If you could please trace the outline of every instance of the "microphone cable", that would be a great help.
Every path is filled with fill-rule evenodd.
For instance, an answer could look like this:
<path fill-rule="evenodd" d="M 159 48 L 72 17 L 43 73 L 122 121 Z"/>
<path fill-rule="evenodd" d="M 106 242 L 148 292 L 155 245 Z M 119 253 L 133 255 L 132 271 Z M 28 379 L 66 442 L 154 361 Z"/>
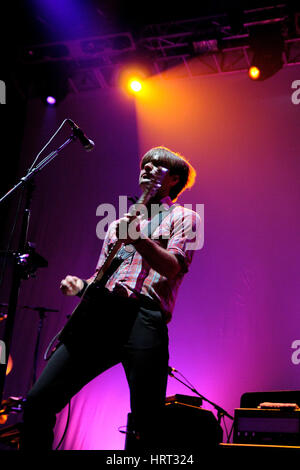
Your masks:
<path fill-rule="evenodd" d="M 34 160 L 32 164 L 28 170 L 28 173 L 32 170 L 37 161 L 39 157 L 42 153 L 52 141 L 56 136 L 61 129 L 67 121 L 67 119 L 64 119 L 64 120 L 59 127 L 55 132 L 50 138 L 44 146 L 37 155 Z"/>

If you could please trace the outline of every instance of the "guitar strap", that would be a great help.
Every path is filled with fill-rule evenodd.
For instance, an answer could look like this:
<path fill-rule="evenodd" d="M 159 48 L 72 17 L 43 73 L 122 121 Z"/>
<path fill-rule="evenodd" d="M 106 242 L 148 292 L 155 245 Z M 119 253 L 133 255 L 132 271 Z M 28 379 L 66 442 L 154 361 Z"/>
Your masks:
<path fill-rule="evenodd" d="M 173 209 L 177 204 L 173 204 L 173 205 L 168 208 L 169 209 L 164 209 L 155 215 L 148 223 L 141 232 L 145 235 L 149 237 L 150 237 L 161 224 L 165 217 L 170 214 Z M 117 258 L 122 259 L 122 261 L 130 257 L 131 256 L 133 256 L 136 250 L 133 245 L 129 244 L 129 245 L 124 246 L 120 249 L 116 255 Z"/>

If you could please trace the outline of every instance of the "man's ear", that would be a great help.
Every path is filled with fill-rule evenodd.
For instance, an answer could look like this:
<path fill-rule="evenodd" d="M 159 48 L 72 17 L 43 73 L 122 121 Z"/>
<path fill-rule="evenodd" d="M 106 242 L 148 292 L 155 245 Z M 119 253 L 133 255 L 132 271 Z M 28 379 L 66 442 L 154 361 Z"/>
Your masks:
<path fill-rule="evenodd" d="M 180 179 L 179 175 L 170 175 L 170 180 L 172 184 L 172 186 L 174 186 L 178 183 Z"/>

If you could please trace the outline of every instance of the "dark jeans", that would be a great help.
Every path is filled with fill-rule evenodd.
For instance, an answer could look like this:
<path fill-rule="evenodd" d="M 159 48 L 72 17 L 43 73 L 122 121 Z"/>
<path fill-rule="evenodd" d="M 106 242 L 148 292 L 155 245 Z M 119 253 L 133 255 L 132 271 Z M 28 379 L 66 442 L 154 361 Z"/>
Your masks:
<path fill-rule="evenodd" d="M 157 447 L 159 438 L 158 431 L 161 412 L 164 406 L 168 372 L 168 332 L 161 313 L 158 309 L 150 309 L 148 305 L 117 298 L 102 307 L 107 308 L 104 318 L 102 313 L 87 327 L 82 325 L 80 337 L 78 331 L 67 344 L 61 344 L 51 358 L 37 381 L 29 392 L 24 406 L 23 427 L 20 446 L 20 450 L 52 450 L 53 430 L 56 420 L 56 414 L 61 411 L 81 388 L 94 378 L 109 368 L 119 363 L 123 364 L 130 390 L 130 402 L 137 442 L 141 450 Z"/>

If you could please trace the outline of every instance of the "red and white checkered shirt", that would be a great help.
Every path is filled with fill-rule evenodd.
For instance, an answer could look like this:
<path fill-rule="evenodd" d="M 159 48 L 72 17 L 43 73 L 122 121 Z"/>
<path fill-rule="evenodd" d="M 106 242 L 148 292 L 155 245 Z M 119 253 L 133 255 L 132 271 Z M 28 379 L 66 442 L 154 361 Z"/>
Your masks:
<path fill-rule="evenodd" d="M 178 289 L 182 281 L 184 275 L 188 270 L 190 264 L 197 244 L 195 241 L 200 233 L 199 227 L 201 222 L 200 217 L 196 212 L 176 204 L 150 237 L 173 254 L 174 252 L 181 264 L 182 268 L 175 278 L 169 279 L 155 271 L 136 250 L 131 257 L 124 260 L 117 270 L 115 271 L 106 284 L 105 288 L 118 295 L 124 295 L 130 297 L 137 297 L 141 294 L 149 298 L 158 303 L 161 309 L 166 314 L 166 322 L 170 321 L 174 307 Z M 110 246 L 116 242 L 116 226 L 117 220 L 109 226 L 102 248 L 99 260 L 97 264 L 97 270 L 101 267 L 108 253 Z M 166 197 L 160 202 L 169 207 L 173 204 L 170 198 Z M 142 231 L 148 220 L 144 219 L 139 226 Z"/>

